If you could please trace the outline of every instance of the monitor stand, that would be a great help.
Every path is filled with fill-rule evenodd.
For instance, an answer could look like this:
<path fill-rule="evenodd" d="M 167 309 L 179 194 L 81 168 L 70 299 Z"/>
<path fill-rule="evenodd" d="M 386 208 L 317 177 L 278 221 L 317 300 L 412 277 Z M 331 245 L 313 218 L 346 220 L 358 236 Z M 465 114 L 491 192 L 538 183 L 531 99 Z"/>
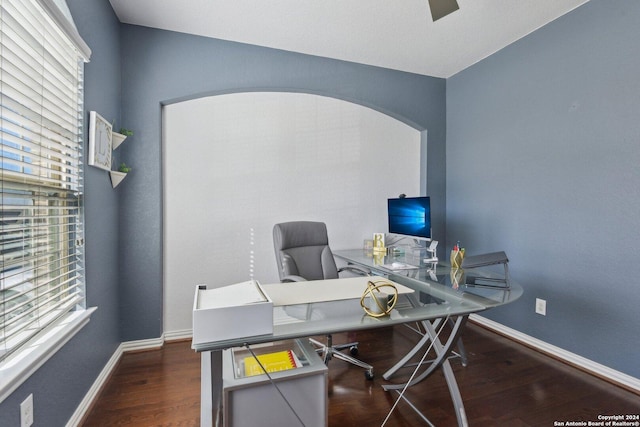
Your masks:
<path fill-rule="evenodd" d="M 427 252 L 431 255 L 429 258 L 425 258 L 422 262 L 429 263 L 433 263 L 438 262 L 438 258 L 436 254 L 437 244 L 438 246 L 438 241 L 434 240 L 432 240 L 429 246 L 429 247 L 426 248 Z"/>

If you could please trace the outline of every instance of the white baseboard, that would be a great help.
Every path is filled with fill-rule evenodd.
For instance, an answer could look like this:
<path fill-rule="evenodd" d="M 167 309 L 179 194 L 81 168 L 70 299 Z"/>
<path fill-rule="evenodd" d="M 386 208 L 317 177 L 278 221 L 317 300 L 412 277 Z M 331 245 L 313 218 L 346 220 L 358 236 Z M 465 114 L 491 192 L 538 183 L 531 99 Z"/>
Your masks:
<path fill-rule="evenodd" d="M 157 349 L 161 348 L 164 344 L 165 340 L 165 334 L 158 338 L 141 340 L 124 342 L 122 344 L 123 349 L 123 353 L 126 352 L 146 350 Z"/>
<path fill-rule="evenodd" d="M 68 422 L 67 422 L 66 427 L 78 427 L 95 399 L 115 368 L 123 353 L 123 344 L 120 344 L 105 366 L 102 370 Z"/>
<path fill-rule="evenodd" d="M 471 314 L 469 320 L 480 325 L 548 355 L 563 361 L 580 369 L 590 373 L 595 376 L 602 378 L 619 386 L 634 392 L 640 394 L 640 379 L 636 378 L 590 360 L 576 354 L 550 344 L 505 326 L 499 323 L 475 314 Z"/>
<path fill-rule="evenodd" d="M 192 333 L 192 329 L 186 329 L 184 330 L 180 330 L 165 332 L 164 336 L 166 341 L 181 340 L 187 339 L 191 339 L 193 334 Z"/>
<path fill-rule="evenodd" d="M 105 366 L 100 373 L 72 416 L 67 423 L 65 427 L 75 427 L 79 426 L 87 412 L 90 409 L 93 402 L 98 396 L 103 387 L 109 379 L 111 374 L 116 367 L 120 359 L 125 352 L 156 349 L 162 347 L 164 343 L 164 336 L 159 338 L 125 342 L 120 344 Z"/>

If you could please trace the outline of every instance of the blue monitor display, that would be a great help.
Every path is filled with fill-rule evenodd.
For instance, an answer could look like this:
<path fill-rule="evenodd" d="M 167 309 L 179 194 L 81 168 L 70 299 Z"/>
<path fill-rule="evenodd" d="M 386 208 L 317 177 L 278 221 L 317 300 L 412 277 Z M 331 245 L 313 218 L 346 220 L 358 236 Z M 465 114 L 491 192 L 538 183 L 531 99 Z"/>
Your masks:
<path fill-rule="evenodd" d="M 411 197 L 388 199 L 388 219 L 389 233 L 408 236 L 425 239 L 431 239 L 430 198 L 426 197 Z"/>

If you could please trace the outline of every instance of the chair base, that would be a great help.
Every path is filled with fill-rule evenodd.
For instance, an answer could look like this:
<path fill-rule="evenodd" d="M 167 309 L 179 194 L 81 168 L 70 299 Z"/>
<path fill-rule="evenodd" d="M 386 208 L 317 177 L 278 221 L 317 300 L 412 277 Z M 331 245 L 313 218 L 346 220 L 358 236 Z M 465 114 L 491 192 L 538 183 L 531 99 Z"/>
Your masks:
<path fill-rule="evenodd" d="M 352 354 L 357 354 L 357 342 L 353 342 L 345 344 L 335 345 L 337 346 L 332 345 L 332 336 L 327 334 L 327 345 L 309 337 L 310 342 L 317 347 L 315 351 L 322 355 L 324 363 L 327 364 L 333 358 L 335 358 L 365 369 L 365 378 L 371 381 L 374 377 L 373 370 L 373 366 L 368 364 L 340 351 L 348 348 Z"/>

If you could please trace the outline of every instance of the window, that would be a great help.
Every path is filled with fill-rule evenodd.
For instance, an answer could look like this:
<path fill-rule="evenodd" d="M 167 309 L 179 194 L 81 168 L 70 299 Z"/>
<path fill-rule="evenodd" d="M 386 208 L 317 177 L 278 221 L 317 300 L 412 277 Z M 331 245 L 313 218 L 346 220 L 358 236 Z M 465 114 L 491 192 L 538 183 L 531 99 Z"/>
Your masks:
<path fill-rule="evenodd" d="M 0 365 L 17 355 L 42 334 L 64 321 L 74 312 L 84 309 L 83 215 L 82 210 L 83 182 L 83 66 L 88 50 L 72 27 L 52 0 L 0 0 Z"/>

